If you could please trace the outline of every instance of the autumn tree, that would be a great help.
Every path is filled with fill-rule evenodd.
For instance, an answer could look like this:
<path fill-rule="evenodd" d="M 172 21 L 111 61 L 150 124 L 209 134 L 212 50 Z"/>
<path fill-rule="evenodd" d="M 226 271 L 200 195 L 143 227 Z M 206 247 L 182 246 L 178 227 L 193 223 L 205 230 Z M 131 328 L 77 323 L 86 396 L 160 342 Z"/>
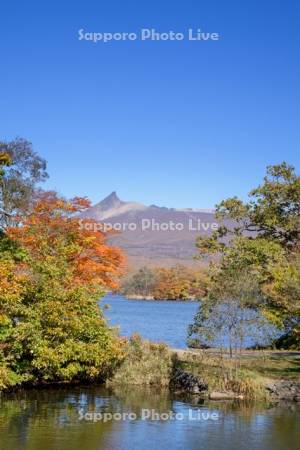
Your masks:
<path fill-rule="evenodd" d="M 144 298 L 151 297 L 155 299 L 178 300 L 201 299 L 205 294 L 208 286 L 209 278 L 205 271 L 201 271 L 179 265 L 169 268 L 151 268 L 143 267 L 136 272 L 127 276 L 121 286 L 121 293 L 129 297 L 140 297 Z"/>
<path fill-rule="evenodd" d="M 154 292 L 154 298 L 159 299 L 163 299 L 174 300 L 179 299 L 183 300 L 191 298 L 190 297 L 189 291 L 190 283 L 189 275 L 182 266 L 177 266 L 169 269 L 167 268 L 161 268 L 157 269 L 157 275 L 158 281 L 155 287 Z"/>
<path fill-rule="evenodd" d="M 108 328 L 98 304 L 98 300 L 107 290 L 117 286 L 117 280 L 122 271 L 124 259 L 120 250 L 106 244 L 107 236 L 103 233 L 84 226 L 84 221 L 79 223 L 76 215 L 90 205 L 86 199 L 76 198 L 68 202 L 53 192 L 41 193 L 32 206 L 31 212 L 21 218 L 21 226 L 7 228 L 7 236 L 23 253 L 18 262 L 15 258 L 1 258 L 0 263 L 4 275 L 0 281 L 1 326 L 1 354 L 6 367 L 14 375 L 16 382 L 35 382 L 48 380 L 53 381 L 77 379 L 96 379 L 104 376 L 121 355 L 121 347 L 112 330 Z"/>
<path fill-rule="evenodd" d="M 120 291 L 124 295 L 130 297 L 139 297 L 143 298 L 152 297 L 157 281 L 157 275 L 155 271 L 147 267 L 143 267 L 138 270 L 132 274 L 130 274 L 123 280 Z"/>
<path fill-rule="evenodd" d="M 159 299 L 179 300 L 200 299 L 205 295 L 209 280 L 207 274 L 203 271 L 197 270 L 180 265 L 169 268 L 157 268 L 157 282 L 154 291 L 154 298 Z"/>

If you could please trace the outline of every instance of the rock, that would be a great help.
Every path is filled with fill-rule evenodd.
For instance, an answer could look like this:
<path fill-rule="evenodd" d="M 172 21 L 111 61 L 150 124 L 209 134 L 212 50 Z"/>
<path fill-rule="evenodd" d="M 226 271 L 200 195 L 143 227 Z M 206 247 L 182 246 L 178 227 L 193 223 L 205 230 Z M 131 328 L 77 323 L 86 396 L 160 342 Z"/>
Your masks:
<path fill-rule="evenodd" d="M 280 381 L 275 381 L 266 385 L 266 388 L 274 399 L 283 400 L 296 401 L 300 401 L 300 382 L 292 380 L 278 380 Z"/>
<path fill-rule="evenodd" d="M 171 388 L 178 390 L 184 391 L 193 394 L 199 394 L 207 390 L 208 384 L 202 379 L 197 378 L 192 374 L 188 372 L 184 371 L 178 368 L 171 379 L 170 384 Z"/>
<path fill-rule="evenodd" d="M 239 399 L 244 399 L 244 396 L 240 394 L 235 393 L 231 391 L 222 392 L 214 391 L 209 394 L 209 399 L 214 400 L 220 400 Z"/>

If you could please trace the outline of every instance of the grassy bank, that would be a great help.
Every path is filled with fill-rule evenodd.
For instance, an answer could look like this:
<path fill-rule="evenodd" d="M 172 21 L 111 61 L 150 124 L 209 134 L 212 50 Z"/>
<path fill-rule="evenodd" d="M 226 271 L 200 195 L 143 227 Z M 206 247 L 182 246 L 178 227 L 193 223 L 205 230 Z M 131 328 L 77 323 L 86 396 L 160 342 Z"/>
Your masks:
<path fill-rule="evenodd" d="M 118 363 L 109 379 L 105 381 L 107 385 L 117 389 L 131 389 L 135 384 L 147 388 L 153 387 L 169 389 L 170 385 L 174 388 L 172 381 L 178 372 L 192 375 L 206 384 L 208 388 L 202 394 L 207 397 L 213 392 L 232 392 L 248 400 L 268 400 L 269 396 L 265 387 L 270 383 L 280 380 L 294 380 L 300 382 L 300 352 L 247 350 L 242 352 L 239 359 L 230 358 L 226 351 L 220 352 L 216 349 L 201 350 L 179 349 L 171 349 L 164 343 L 159 344 L 148 341 L 144 341 L 136 334 L 124 343 L 124 351 L 122 360 Z M 53 384 L 49 381 L 37 383 L 31 386 L 37 387 L 58 386 L 85 383 L 89 381 L 70 380 Z M 19 387 L 31 387 L 28 383 Z M 184 394 L 188 392 L 183 389 Z"/>
<path fill-rule="evenodd" d="M 124 360 L 108 383 L 112 385 L 129 385 L 168 386 L 175 372 L 181 370 L 192 374 L 196 377 L 206 381 L 208 385 L 207 395 L 213 391 L 230 391 L 242 395 L 247 399 L 260 400 L 266 399 L 268 395 L 265 386 L 271 381 L 282 379 L 296 380 L 300 378 L 300 352 L 280 352 L 246 351 L 240 355 L 238 360 L 230 359 L 226 353 L 221 355 L 217 350 L 173 350 L 162 344 L 156 344 L 146 341 L 142 341 L 139 335 L 134 335 L 128 342 Z"/>
<path fill-rule="evenodd" d="M 138 334 L 134 334 L 130 339 L 127 344 L 125 352 L 125 357 L 122 363 L 115 372 L 114 376 L 109 380 L 108 384 L 139 385 L 168 386 L 171 377 L 173 364 L 172 361 L 172 353 L 166 344 L 157 344 L 147 341 L 142 341 L 140 336 Z"/>
<path fill-rule="evenodd" d="M 224 351 L 222 357 L 218 349 L 192 350 L 179 350 L 174 350 L 179 360 L 191 364 L 199 365 L 204 364 L 210 367 L 222 367 L 229 372 L 234 373 L 236 369 L 252 372 L 258 376 L 268 379 L 274 379 L 300 380 L 300 351 L 259 350 L 246 350 L 242 351 L 237 362 L 233 359 L 229 359 L 229 352 Z"/>

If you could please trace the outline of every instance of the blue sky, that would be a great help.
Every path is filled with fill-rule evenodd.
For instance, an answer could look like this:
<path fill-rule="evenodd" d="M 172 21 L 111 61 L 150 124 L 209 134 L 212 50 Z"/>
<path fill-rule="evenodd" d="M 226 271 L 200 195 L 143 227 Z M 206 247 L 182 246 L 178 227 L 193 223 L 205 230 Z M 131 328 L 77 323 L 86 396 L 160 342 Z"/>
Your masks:
<path fill-rule="evenodd" d="M 20 135 L 31 140 L 36 150 L 47 159 L 50 177 L 47 187 L 56 189 L 66 196 L 86 195 L 96 202 L 115 189 L 123 199 L 168 206 L 213 207 L 220 199 L 237 194 L 242 197 L 262 179 L 266 165 L 286 160 L 299 168 L 300 114 L 300 60 L 299 53 L 300 5 L 298 1 L 259 0 L 131 1 L 12 1 L 1 3 L 0 53 L 1 59 L 0 84 L 0 138 L 8 140 Z M 165 41 L 93 43 L 78 40 L 79 28 L 97 32 L 138 32 L 142 28 L 154 28 L 162 32 L 172 30 L 186 33 L 188 27 L 221 34 L 218 42 Z"/>

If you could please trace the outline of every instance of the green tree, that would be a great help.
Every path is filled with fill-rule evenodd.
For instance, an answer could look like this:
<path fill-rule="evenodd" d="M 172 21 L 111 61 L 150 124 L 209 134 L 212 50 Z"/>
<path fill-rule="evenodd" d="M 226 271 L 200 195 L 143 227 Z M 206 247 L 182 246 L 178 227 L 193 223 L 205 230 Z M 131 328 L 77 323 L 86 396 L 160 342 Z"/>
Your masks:
<path fill-rule="evenodd" d="M 0 354 L 2 373 L 2 385 L 26 382 L 102 379 L 122 355 L 122 345 L 104 319 L 97 300 L 109 289 L 115 288 L 117 279 L 121 273 L 123 257 L 119 249 L 106 245 L 106 235 L 100 232 L 87 230 L 80 227 L 75 215 L 90 204 L 84 199 L 65 200 L 51 192 L 42 194 L 33 204 L 30 213 L 23 217 L 21 225 L 8 228 L 7 234 L 11 241 L 21 248 L 25 254 L 19 259 L 9 256 L 9 250 L 0 256 L 0 268 L 2 275 L 0 282 Z"/>
<path fill-rule="evenodd" d="M 260 345 L 270 341 L 270 338 L 274 336 L 274 329 L 267 325 L 267 321 L 257 310 L 257 306 L 264 301 L 263 295 L 261 291 L 258 277 L 245 270 L 233 270 L 225 273 L 221 271 L 217 273 L 208 295 L 204 300 L 188 330 L 188 343 L 198 341 L 199 346 L 218 346 L 222 349 L 228 347 L 231 358 L 235 350 L 236 358 L 245 343 L 250 341 L 254 344 Z"/>
<path fill-rule="evenodd" d="M 280 243 L 282 247 L 290 251 L 299 249 L 300 237 L 300 177 L 296 175 L 294 167 L 284 162 L 281 164 L 267 167 L 267 172 L 262 185 L 252 190 L 249 194 L 250 201 L 244 202 L 236 197 L 230 198 L 221 202 L 217 207 L 217 215 L 219 219 L 234 219 L 234 226 L 222 226 L 217 233 L 220 237 L 227 235 L 244 235 L 245 232 L 254 234 L 274 242 Z"/>
<path fill-rule="evenodd" d="M 153 292 L 157 281 L 157 277 L 156 272 L 151 269 L 147 267 L 142 267 L 136 272 L 130 275 L 124 279 L 120 290 L 123 295 L 128 296 L 139 296 L 145 298 L 153 296 Z"/>
<path fill-rule="evenodd" d="M 234 273 L 246 273 L 255 280 L 259 288 L 258 303 L 254 302 L 251 306 L 259 309 L 267 318 L 287 332 L 299 336 L 300 299 L 299 294 L 300 209 L 300 177 L 296 175 L 294 168 L 283 162 L 282 164 L 268 167 L 267 172 L 262 185 L 250 192 L 248 202 L 244 202 L 235 197 L 222 201 L 217 207 L 217 216 L 223 223 L 211 237 L 199 237 L 196 242 L 200 258 L 211 258 L 214 254 L 214 259 L 211 259 L 212 284 L 207 297 L 210 301 L 222 298 L 222 290 L 231 280 Z"/>

